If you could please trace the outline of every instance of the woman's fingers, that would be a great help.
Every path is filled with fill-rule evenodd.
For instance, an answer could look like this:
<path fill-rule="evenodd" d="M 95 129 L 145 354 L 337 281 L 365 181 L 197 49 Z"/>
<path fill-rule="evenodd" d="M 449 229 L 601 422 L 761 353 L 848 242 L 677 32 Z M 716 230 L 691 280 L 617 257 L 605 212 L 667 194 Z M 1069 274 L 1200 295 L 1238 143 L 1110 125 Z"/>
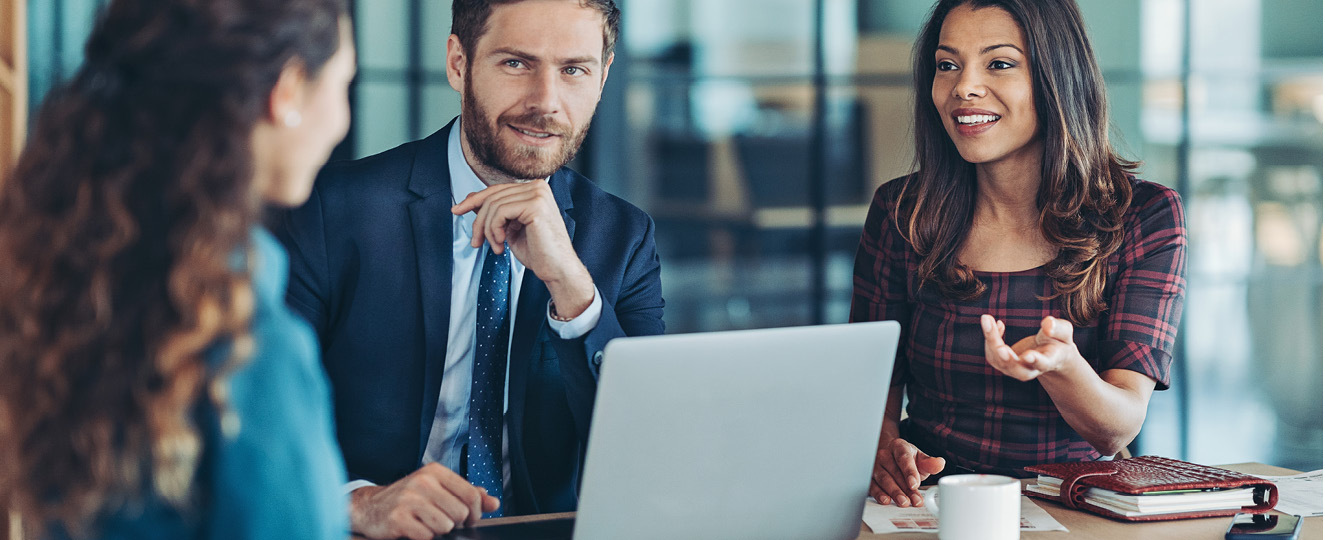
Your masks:
<path fill-rule="evenodd" d="M 1001 354 L 999 350 L 1008 348 L 1003 339 L 1003 331 L 1005 328 L 1001 322 L 995 320 L 992 316 L 986 314 L 981 316 L 981 323 L 986 351 L 986 355 L 992 358 Z"/>
<path fill-rule="evenodd" d="M 1018 368 L 1022 363 L 1018 355 L 1013 348 L 1008 346 L 1002 342 L 1001 338 L 990 339 L 987 333 L 986 346 L 986 357 L 989 364 L 1000 371 L 1007 373 L 1009 370 Z"/>
<path fill-rule="evenodd" d="M 1041 325 L 1039 336 L 1065 343 L 1073 343 L 1073 326 L 1069 320 L 1048 316 L 1041 321 Z M 1043 343 L 1045 339 L 1039 339 L 1038 342 Z"/>
<path fill-rule="evenodd" d="M 903 486 L 908 490 L 913 491 L 919 487 L 920 475 L 916 465 L 918 450 L 915 446 L 901 439 L 896 439 L 893 443 L 893 453 L 900 473 Z"/>
<path fill-rule="evenodd" d="M 1076 350 L 1073 341 L 1074 326 L 1068 320 L 1049 316 L 1042 319 L 1039 331 L 1018 341 L 1010 346 L 1003 340 L 1007 329 L 1006 324 L 985 313 L 980 320 L 984 341 L 987 362 L 1001 373 L 1022 381 L 1034 380 L 1045 373 L 1056 371 Z"/>
<path fill-rule="evenodd" d="M 940 473 L 946 465 L 946 458 L 929 456 L 922 452 L 919 452 L 917 460 L 917 467 L 924 477 Z"/>
<path fill-rule="evenodd" d="M 983 332 L 987 343 L 991 343 L 996 339 L 998 343 L 1002 342 L 1002 333 L 997 331 L 999 322 L 990 315 L 986 314 L 981 316 L 980 321 Z"/>
<path fill-rule="evenodd" d="M 897 491 L 897 487 L 889 474 L 885 471 L 876 467 L 875 471 L 871 478 L 870 495 L 879 503 L 885 505 L 892 504 L 893 498 L 891 494 Z"/>
<path fill-rule="evenodd" d="M 1026 381 L 1039 377 L 1040 371 L 1036 369 L 1037 363 L 1033 358 L 1044 356 L 1033 348 L 1027 348 L 1020 353 L 1015 351 L 1034 344 L 1023 343 L 1032 340 L 1027 338 L 1013 347 L 1003 345 L 993 350 L 987 350 L 987 360 L 991 366 L 1006 375 L 1022 381 Z"/>
<path fill-rule="evenodd" d="M 884 505 L 891 504 L 891 499 L 877 484 L 872 477 L 868 495 L 878 503 Z"/>
<path fill-rule="evenodd" d="M 872 483 L 883 496 L 875 498 L 882 504 L 889 504 L 895 501 L 900 506 L 905 497 L 901 488 L 897 481 L 898 475 L 890 450 L 880 450 L 876 462 L 876 466 L 872 475 Z"/>

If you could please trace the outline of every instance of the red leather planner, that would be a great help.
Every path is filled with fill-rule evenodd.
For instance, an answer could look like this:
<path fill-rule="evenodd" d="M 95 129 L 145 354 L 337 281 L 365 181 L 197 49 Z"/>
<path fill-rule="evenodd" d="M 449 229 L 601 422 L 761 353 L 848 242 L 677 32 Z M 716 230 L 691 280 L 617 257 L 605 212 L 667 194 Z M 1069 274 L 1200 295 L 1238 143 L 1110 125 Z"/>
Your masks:
<path fill-rule="evenodd" d="M 1070 508 L 1087 511 L 1125 521 L 1155 521 L 1207 517 L 1230 516 L 1240 512 L 1261 513 L 1271 511 L 1278 501 L 1277 487 L 1269 480 L 1224 469 L 1155 456 L 1142 456 L 1123 460 L 1059 463 L 1031 466 L 1024 469 L 1041 475 L 1041 483 L 1028 486 L 1026 495 L 1056 501 Z M 1052 479 L 1046 483 L 1044 477 L 1061 478 L 1061 485 Z"/>

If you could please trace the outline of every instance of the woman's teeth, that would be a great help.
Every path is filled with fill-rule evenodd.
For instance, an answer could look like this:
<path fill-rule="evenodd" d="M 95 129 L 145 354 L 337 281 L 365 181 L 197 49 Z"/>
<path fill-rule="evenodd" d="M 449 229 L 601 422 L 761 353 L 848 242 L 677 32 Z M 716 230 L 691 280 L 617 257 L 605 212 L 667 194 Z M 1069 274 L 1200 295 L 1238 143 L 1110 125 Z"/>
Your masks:
<path fill-rule="evenodd" d="M 981 124 L 996 121 L 1002 117 L 995 115 L 965 115 L 957 117 L 957 122 L 966 125 Z"/>

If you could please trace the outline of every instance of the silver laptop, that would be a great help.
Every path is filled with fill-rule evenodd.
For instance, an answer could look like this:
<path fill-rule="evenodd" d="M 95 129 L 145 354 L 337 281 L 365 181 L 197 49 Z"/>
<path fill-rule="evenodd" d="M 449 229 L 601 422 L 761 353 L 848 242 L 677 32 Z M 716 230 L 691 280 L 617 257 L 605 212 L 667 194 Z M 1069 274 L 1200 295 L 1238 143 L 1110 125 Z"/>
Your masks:
<path fill-rule="evenodd" d="M 571 519 L 487 526 L 457 531 L 447 538 L 471 540 L 563 540 L 573 535 L 574 540 L 721 539 L 844 540 L 858 538 L 900 330 L 896 322 L 869 323 L 615 339 L 607 345 L 598 388 L 577 515 Z"/>
<path fill-rule="evenodd" d="M 858 536 L 900 331 L 897 322 L 870 323 L 615 339 L 605 349 L 574 532 L 575 540 L 711 538 L 720 539 L 852 539 Z"/>

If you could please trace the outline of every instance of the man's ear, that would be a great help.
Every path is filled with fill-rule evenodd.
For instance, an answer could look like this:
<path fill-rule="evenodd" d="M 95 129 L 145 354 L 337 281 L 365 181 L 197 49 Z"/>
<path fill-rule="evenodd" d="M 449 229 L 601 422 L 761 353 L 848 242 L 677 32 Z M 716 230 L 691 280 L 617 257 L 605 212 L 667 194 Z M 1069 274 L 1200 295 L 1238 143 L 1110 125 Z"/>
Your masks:
<path fill-rule="evenodd" d="M 278 125 L 283 125 L 292 111 L 297 113 L 302 109 L 307 83 L 307 73 L 302 63 L 297 61 L 290 61 L 282 70 L 269 95 L 267 110 L 267 120 Z"/>
<path fill-rule="evenodd" d="M 605 86 L 611 67 L 614 61 L 615 55 L 614 53 L 609 53 L 603 66 L 602 77 L 600 84 L 600 94 Z"/>
<path fill-rule="evenodd" d="M 447 58 L 446 62 L 448 82 L 453 89 L 463 94 L 464 81 L 467 74 L 466 70 L 468 64 L 465 52 L 457 35 L 452 34 L 448 39 L 447 44 Z"/>

